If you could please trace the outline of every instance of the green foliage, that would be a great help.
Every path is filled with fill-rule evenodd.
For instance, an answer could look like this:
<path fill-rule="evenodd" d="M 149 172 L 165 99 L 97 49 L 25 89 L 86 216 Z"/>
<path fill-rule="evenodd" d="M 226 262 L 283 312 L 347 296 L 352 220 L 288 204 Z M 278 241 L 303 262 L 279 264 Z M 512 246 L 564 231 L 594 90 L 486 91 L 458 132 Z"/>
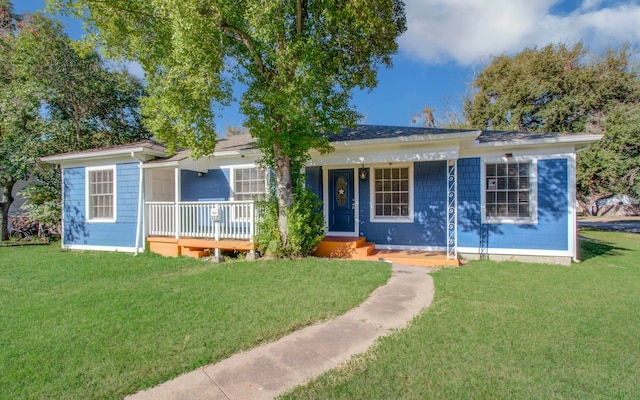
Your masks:
<path fill-rule="evenodd" d="M 315 193 L 306 188 L 299 188 L 294 191 L 294 205 L 288 212 L 288 239 L 283 247 L 278 226 L 278 203 L 272 196 L 270 200 L 259 202 L 258 206 L 261 211 L 262 218 L 258 223 L 258 234 L 255 239 L 259 253 L 281 257 L 287 257 L 294 258 L 307 256 L 314 251 L 325 235 L 324 228 L 325 224 L 322 212 L 322 203 Z"/>
<path fill-rule="evenodd" d="M 40 156 L 132 142 L 151 137 L 143 126 L 139 112 L 139 99 L 143 92 L 142 83 L 122 68 L 118 69 L 105 63 L 91 42 L 74 42 L 65 34 L 61 23 L 38 13 L 19 16 L 12 13 L 13 6 L 9 0 L 3 0 L 0 4 L 0 185 L 3 189 L 4 199 L 1 204 L 3 219 L 3 240 L 7 240 L 6 217 L 12 201 L 11 190 L 16 181 L 27 179 L 32 173 Z M 31 207 L 42 207 L 40 216 L 48 219 L 60 212 L 46 208 L 57 205 L 55 201 L 36 205 L 31 202 Z M 38 189 L 38 199 L 47 189 L 49 199 L 59 194 L 59 186 L 45 185 Z M 47 181 L 59 182 L 59 177 L 48 174 Z M 40 170 L 49 168 L 44 165 Z"/>
<path fill-rule="evenodd" d="M 605 193 L 626 193 L 640 199 L 640 104 L 620 104 L 609 111 L 602 124 L 607 134 L 603 139 L 578 155 L 578 159 L 580 167 L 577 172 L 578 184 L 578 190 L 582 193 L 587 193 L 593 197 Z"/>
<path fill-rule="evenodd" d="M 47 227 L 49 231 L 59 233 L 61 226 L 62 209 L 60 187 L 61 189 L 60 174 L 57 168 L 51 165 L 41 165 L 40 170 L 36 172 L 38 183 L 28 184 L 19 194 L 26 200 L 22 207 L 27 214 L 30 221 L 38 222 L 42 226 Z"/>
<path fill-rule="evenodd" d="M 385 283 L 391 274 L 388 264 L 380 263 L 309 259 L 248 262 L 209 263 L 187 258 L 168 258 L 150 254 L 133 255 L 121 253 L 63 251 L 53 245 L 0 248 L 0 265 L 2 269 L 0 286 L 0 399 L 119 399 L 205 365 L 220 361 L 236 353 L 279 338 L 291 332 L 344 313 L 366 299 L 375 288 Z"/>
<path fill-rule="evenodd" d="M 578 158 L 578 194 L 585 200 L 603 193 L 617 192 L 638 195 L 635 177 L 638 171 L 640 142 L 637 126 L 640 111 L 640 80 L 637 67 L 633 61 L 635 53 L 626 47 L 600 55 L 592 54 L 580 43 L 570 47 L 563 45 L 549 45 L 542 48 L 527 49 L 512 57 L 504 56 L 495 57 L 473 82 L 472 93 L 465 101 L 464 109 L 466 118 L 473 128 L 480 129 L 585 133 L 604 133 L 604 139 Z"/>

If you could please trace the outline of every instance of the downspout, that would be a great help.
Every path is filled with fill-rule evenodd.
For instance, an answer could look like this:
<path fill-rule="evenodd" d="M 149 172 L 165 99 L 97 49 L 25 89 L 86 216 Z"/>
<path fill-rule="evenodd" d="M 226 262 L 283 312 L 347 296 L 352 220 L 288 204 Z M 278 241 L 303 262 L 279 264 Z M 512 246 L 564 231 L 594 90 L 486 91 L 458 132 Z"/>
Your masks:
<path fill-rule="evenodd" d="M 131 152 L 131 157 L 139 161 L 139 188 L 138 205 L 138 209 L 136 227 L 136 234 L 134 255 L 137 255 L 139 251 L 140 245 L 141 228 L 142 224 L 144 201 L 144 178 L 143 173 L 144 169 L 142 168 L 143 160 L 139 158 L 134 152 Z"/>

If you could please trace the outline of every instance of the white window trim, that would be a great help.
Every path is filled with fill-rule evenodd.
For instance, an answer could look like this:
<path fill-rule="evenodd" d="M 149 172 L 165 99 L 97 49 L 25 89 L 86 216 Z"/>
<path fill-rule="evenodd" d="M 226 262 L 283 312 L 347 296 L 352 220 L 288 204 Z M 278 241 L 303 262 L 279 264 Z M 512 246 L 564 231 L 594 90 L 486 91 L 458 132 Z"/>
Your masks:
<path fill-rule="evenodd" d="M 510 224 L 533 225 L 538 224 L 538 190 L 537 167 L 538 157 L 526 156 L 515 156 L 517 157 L 482 158 L 481 163 L 481 222 L 484 224 Z M 500 217 L 486 217 L 486 165 L 494 163 L 531 163 L 529 180 L 530 188 L 529 195 L 530 217 L 526 218 Z"/>
<path fill-rule="evenodd" d="M 261 166 L 254 164 L 248 164 L 244 165 L 236 165 L 227 167 L 229 170 L 229 174 L 230 188 L 231 192 L 229 194 L 229 201 L 235 201 L 236 189 L 236 180 L 235 178 L 236 170 L 250 169 L 254 169 L 261 168 Z M 269 188 L 269 173 L 265 168 L 265 200 L 268 194 Z"/>
<path fill-rule="evenodd" d="M 85 218 L 87 222 L 98 223 L 115 223 L 117 220 L 117 170 L 116 165 L 106 165 L 102 166 L 85 167 Z M 91 218 L 90 201 L 90 172 L 95 171 L 102 171 L 105 170 L 113 170 L 113 218 Z"/>
<path fill-rule="evenodd" d="M 415 196 L 414 185 L 414 163 L 404 163 L 398 164 L 394 163 L 391 165 L 386 165 L 382 164 L 378 165 L 373 165 L 369 167 L 369 180 L 370 202 L 370 223 L 414 223 L 414 200 Z M 408 216 L 375 216 L 375 210 L 376 205 L 375 198 L 375 169 L 387 169 L 389 168 L 408 168 L 409 180 L 409 207 Z"/>
<path fill-rule="evenodd" d="M 246 164 L 240 165 L 229 166 L 229 174 L 230 188 L 229 201 L 236 201 L 235 197 L 236 193 L 236 170 L 250 169 L 254 169 L 261 168 L 261 166 L 254 164 Z M 230 221 L 236 223 L 240 223 L 249 222 L 249 216 L 241 216 L 237 215 L 235 206 L 231 210 Z M 268 197 L 269 185 L 269 172 L 265 169 L 265 201 Z M 248 200 L 242 200 L 245 201 L 250 201 Z"/>

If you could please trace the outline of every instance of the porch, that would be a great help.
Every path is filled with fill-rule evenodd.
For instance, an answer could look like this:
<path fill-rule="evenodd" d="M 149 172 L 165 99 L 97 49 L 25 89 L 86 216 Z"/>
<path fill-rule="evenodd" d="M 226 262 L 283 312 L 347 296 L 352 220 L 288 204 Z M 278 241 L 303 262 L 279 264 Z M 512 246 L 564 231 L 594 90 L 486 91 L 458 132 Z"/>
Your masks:
<path fill-rule="evenodd" d="M 375 243 L 367 242 L 365 237 L 349 237 L 327 236 L 322 241 L 314 253 L 315 256 L 322 257 L 377 261 L 384 261 L 416 266 L 423 266 L 427 267 L 438 266 L 459 266 L 460 262 L 457 258 L 447 257 L 447 253 L 443 251 L 393 250 L 375 249 Z"/>
<path fill-rule="evenodd" d="M 256 226 L 257 213 L 254 201 L 199 201 L 195 202 L 146 202 L 146 232 L 148 247 L 150 251 L 166 256 L 177 256 L 182 255 L 197 258 L 205 256 L 211 253 L 218 255 L 220 250 L 254 251 L 255 247 L 253 239 L 257 231 Z"/>

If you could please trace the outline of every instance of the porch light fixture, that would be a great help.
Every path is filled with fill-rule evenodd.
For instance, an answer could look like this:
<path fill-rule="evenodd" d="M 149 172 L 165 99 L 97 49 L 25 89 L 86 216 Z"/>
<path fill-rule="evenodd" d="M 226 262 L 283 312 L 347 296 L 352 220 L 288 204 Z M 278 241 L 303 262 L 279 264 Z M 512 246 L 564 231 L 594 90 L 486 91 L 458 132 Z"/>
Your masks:
<path fill-rule="evenodd" d="M 364 164 L 362 164 L 362 166 L 359 170 L 359 176 L 360 180 L 366 180 L 367 176 L 367 170 L 364 168 Z"/>
<path fill-rule="evenodd" d="M 202 172 L 198 172 L 198 176 L 201 177 L 205 176 L 204 175 L 204 173 Z"/>
<path fill-rule="evenodd" d="M 507 153 L 504 155 L 506 156 L 504 157 L 508 159 L 513 158 L 513 153 Z"/>

